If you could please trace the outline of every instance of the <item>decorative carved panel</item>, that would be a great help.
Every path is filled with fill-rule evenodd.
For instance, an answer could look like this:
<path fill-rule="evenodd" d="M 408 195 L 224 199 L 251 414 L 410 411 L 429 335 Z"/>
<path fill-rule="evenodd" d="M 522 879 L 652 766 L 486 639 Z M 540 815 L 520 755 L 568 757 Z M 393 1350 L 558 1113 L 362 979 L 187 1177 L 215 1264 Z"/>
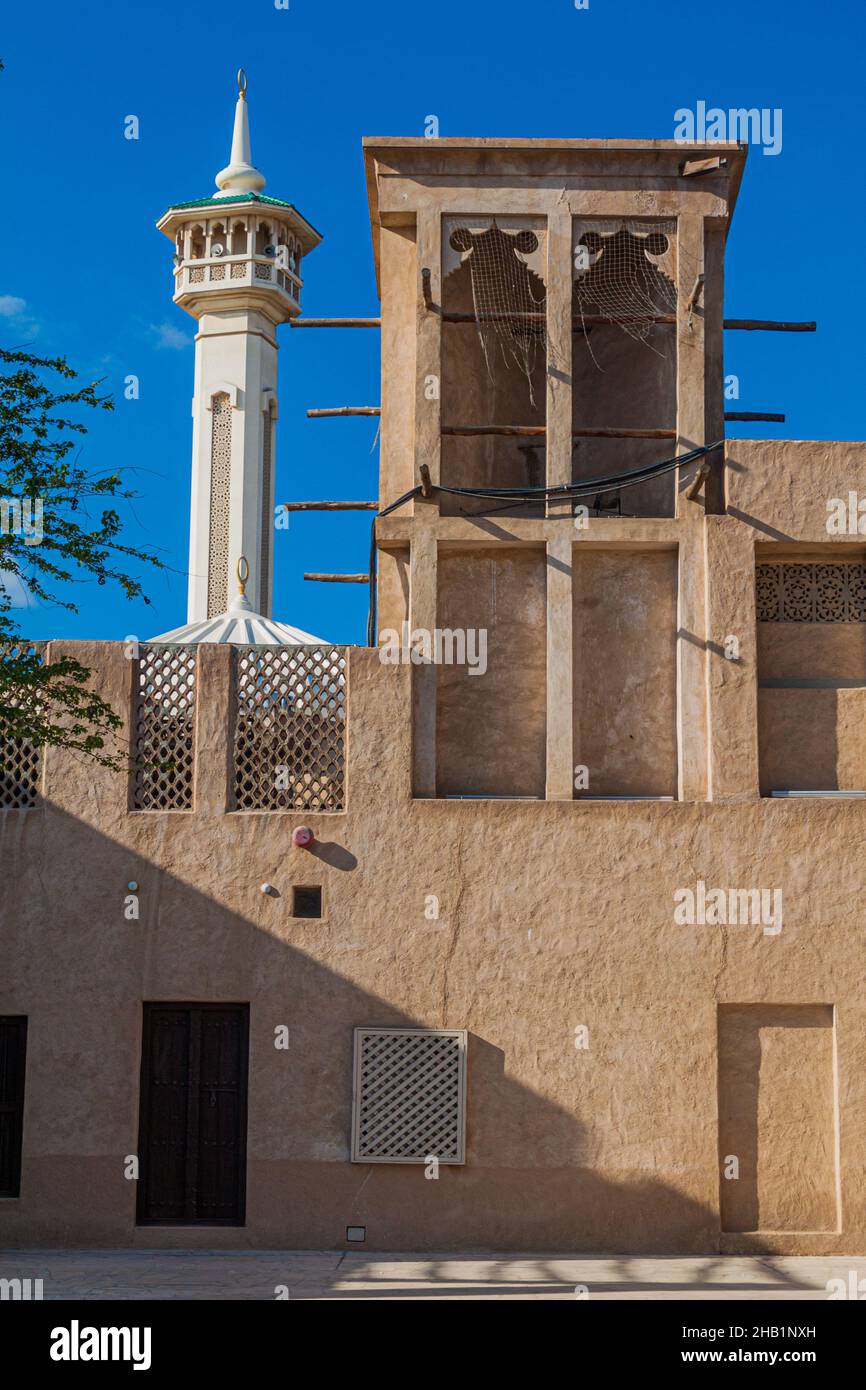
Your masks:
<path fill-rule="evenodd" d="M 233 410 L 228 393 L 219 393 L 212 398 L 212 425 L 209 534 L 208 591 L 207 614 L 209 618 L 226 612 L 228 605 L 229 530 L 230 506 L 232 427 Z"/>
<path fill-rule="evenodd" d="M 273 443 L 274 421 L 270 410 L 266 410 L 263 415 L 263 448 L 262 499 L 260 561 L 260 580 L 259 611 L 268 616 L 270 595 L 270 562 L 273 531 L 272 502 Z"/>
<path fill-rule="evenodd" d="M 756 597 L 758 621 L 767 622 L 832 623 L 866 622 L 866 565 L 854 562 L 826 563 L 788 563 L 757 564 L 756 569 Z"/>

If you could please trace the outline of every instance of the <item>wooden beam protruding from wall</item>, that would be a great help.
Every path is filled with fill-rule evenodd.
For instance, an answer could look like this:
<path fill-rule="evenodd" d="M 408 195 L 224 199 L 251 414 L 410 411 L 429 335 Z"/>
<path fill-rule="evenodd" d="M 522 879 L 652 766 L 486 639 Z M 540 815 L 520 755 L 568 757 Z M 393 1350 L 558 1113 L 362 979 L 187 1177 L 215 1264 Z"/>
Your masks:
<path fill-rule="evenodd" d="M 354 416 L 379 416 L 381 412 L 379 407 L 366 406 L 362 407 L 345 407 L 307 409 L 307 418 L 324 418 Z"/>
<path fill-rule="evenodd" d="M 285 511 L 358 511 L 367 510 L 378 511 L 379 507 L 378 501 L 355 501 L 326 500 L 322 501 L 298 501 L 279 504 Z"/>
<path fill-rule="evenodd" d="M 366 584 L 370 582 L 370 573 L 357 574 L 313 573 L 304 573 L 303 578 L 308 581 Z"/>
<path fill-rule="evenodd" d="M 321 318 L 289 319 L 290 328 L 381 328 L 381 317 L 364 318 L 358 317 L 347 317 L 345 318 Z"/>

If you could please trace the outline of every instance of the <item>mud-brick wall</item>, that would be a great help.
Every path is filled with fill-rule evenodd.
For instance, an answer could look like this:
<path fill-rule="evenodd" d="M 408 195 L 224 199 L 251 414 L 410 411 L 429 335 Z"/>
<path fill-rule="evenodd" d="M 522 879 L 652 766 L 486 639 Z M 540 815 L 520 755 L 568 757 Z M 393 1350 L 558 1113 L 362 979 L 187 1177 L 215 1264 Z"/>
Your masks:
<path fill-rule="evenodd" d="M 437 672 L 437 792 L 440 797 L 458 794 L 545 797 L 546 690 L 546 572 L 544 551 L 539 548 L 507 548 L 495 551 L 489 548 L 472 551 L 439 551 L 437 622 L 440 629 L 486 632 L 486 671 L 473 674 L 469 666 L 439 665 Z"/>
<path fill-rule="evenodd" d="M 760 784 L 763 795 L 777 789 L 862 790 L 866 787 L 866 623 L 766 622 L 757 623 L 759 697 L 758 701 Z"/>
<path fill-rule="evenodd" d="M 719 1014 L 719 1137 L 722 1229 L 727 1232 L 812 1230 L 835 1233 L 839 1222 L 836 1151 L 838 1118 L 835 1092 L 833 1008 L 827 1005 L 754 1005 L 721 1007 Z"/>
<path fill-rule="evenodd" d="M 125 778 L 53 749 L 46 757 L 45 799 L 39 809 L 0 815 L 0 1013 L 29 1017 L 21 1199 L 0 1202 L 0 1244 L 344 1249 L 346 1226 L 365 1225 L 368 1250 L 467 1248 L 715 1252 L 722 1249 L 855 1253 L 866 1238 L 866 1020 L 861 892 L 866 826 L 863 803 L 753 800 L 734 804 L 412 800 L 409 667 L 383 664 L 373 651 L 353 650 L 349 657 L 347 803 L 340 814 L 227 812 L 230 652 L 203 649 L 193 812 L 131 812 Z M 143 1001 L 248 1002 L 250 1039 L 246 1225 L 138 1228 L 126 1159 L 137 1150 Z M 469 1035 L 466 1163 L 427 1181 L 423 1166 L 351 1163 L 353 1029 L 357 1026 L 465 1028 Z M 674 892 L 699 880 L 714 885 L 784 890 L 782 931 L 674 921 Z M 128 708 L 132 672 L 118 644 L 71 645 L 119 710 Z M 743 1205 L 720 1216 L 721 1151 L 740 1157 Z M 310 921 L 292 916 L 292 886 L 322 885 L 324 916 Z M 719 1038 L 720 1012 L 747 1006 L 768 1012 L 757 1028 L 735 1027 Z M 130 879 L 139 883 L 140 918 L 130 922 L 122 910 Z M 292 846 L 290 833 L 304 822 L 317 832 L 313 852 Z M 289 1029 L 289 1050 L 273 1046 L 280 1025 Z M 841 1228 L 827 1193 L 838 1182 Z"/>
<path fill-rule="evenodd" d="M 677 796 L 676 698 L 677 558 L 676 551 L 582 551 L 576 546 L 573 561 L 574 762 L 587 769 L 589 794 Z"/>

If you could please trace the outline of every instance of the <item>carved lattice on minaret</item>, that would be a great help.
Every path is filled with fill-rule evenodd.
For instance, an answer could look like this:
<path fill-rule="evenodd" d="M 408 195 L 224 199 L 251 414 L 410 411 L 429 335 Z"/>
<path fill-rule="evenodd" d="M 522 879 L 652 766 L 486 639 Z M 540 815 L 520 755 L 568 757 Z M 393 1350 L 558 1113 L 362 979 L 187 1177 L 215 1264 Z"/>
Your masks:
<path fill-rule="evenodd" d="M 228 393 L 220 393 L 214 396 L 212 403 L 212 426 L 209 535 L 208 587 L 207 617 L 223 614 L 228 608 L 229 521 L 230 511 L 232 408 Z"/>
<path fill-rule="evenodd" d="M 263 453 L 260 581 L 259 612 L 265 615 L 269 614 L 270 587 L 269 583 L 272 529 L 272 463 L 273 417 L 269 408 L 263 414 Z"/>

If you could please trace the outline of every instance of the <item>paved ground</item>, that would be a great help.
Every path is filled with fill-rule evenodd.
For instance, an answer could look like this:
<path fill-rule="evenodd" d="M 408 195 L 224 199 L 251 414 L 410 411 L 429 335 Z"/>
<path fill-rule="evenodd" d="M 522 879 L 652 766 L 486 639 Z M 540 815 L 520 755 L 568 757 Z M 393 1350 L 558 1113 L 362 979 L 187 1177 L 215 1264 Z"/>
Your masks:
<path fill-rule="evenodd" d="M 527 1256 L 380 1254 L 353 1252 L 257 1251 L 0 1251 L 0 1279 L 42 1279 L 44 1299 L 134 1299 L 272 1300 L 287 1288 L 290 1299 L 337 1300 L 573 1299 L 577 1296 L 601 1299 L 827 1300 L 830 1279 L 843 1279 L 848 1290 L 861 1278 L 866 1294 L 866 1257 L 747 1257 L 685 1258 Z"/>

